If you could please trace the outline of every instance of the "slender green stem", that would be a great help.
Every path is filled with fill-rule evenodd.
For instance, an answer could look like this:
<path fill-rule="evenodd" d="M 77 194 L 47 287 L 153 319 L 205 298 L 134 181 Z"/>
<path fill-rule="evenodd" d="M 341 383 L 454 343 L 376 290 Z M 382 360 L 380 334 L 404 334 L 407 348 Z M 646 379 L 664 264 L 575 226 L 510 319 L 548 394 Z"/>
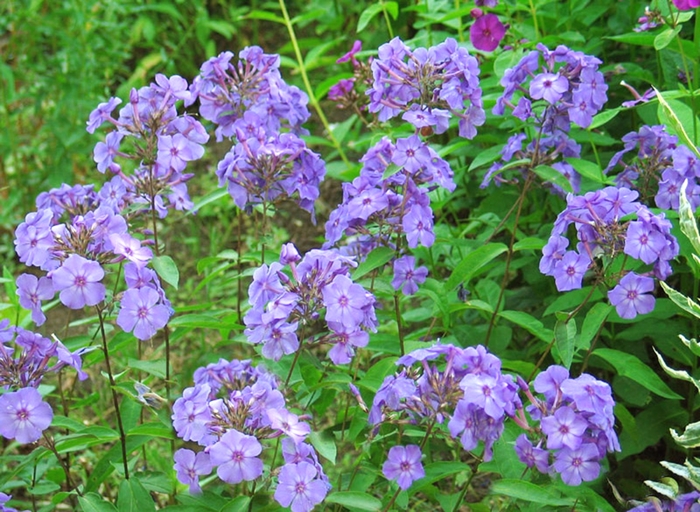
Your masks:
<path fill-rule="evenodd" d="M 291 379 L 294 369 L 299 357 L 302 350 L 304 339 L 304 331 L 305 330 L 301 329 L 299 339 L 299 346 L 295 354 L 287 376 L 285 380 L 285 388 L 287 387 Z"/>
<path fill-rule="evenodd" d="M 452 512 L 458 512 L 460 505 L 463 501 L 470 484 L 474 477 L 476 473 L 472 471 L 467 482 L 465 482 L 452 510 Z"/>
<path fill-rule="evenodd" d="M 331 142 L 334 146 L 344 163 L 349 166 L 351 165 L 342 147 L 339 142 L 335 137 L 323 110 L 319 102 L 314 93 L 313 89 L 309 80 L 305 65 L 292 23 L 285 5 L 285 0 L 279 0 L 279 3 L 296 57 L 302 79 L 310 102 L 316 111 L 326 131 Z"/>
<path fill-rule="evenodd" d="M 57 451 L 54 440 L 44 430 L 43 436 L 47 446 L 57 459 L 64 472 L 66 480 L 67 492 L 74 490 L 79 496 L 83 495 L 79 488 L 75 486 L 71 478 L 69 465 L 67 460 L 61 457 Z M 77 503 L 73 494 L 69 497 L 74 508 L 77 508 Z"/>
<path fill-rule="evenodd" d="M 530 12 L 533 20 L 534 26 L 535 36 L 535 40 L 539 40 L 540 36 L 536 9 L 533 0 L 529 0 Z"/>
<path fill-rule="evenodd" d="M 459 42 L 464 42 L 463 26 L 462 21 L 462 16 L 457 17 L 459 25 L 457 29 Z M 460 8 L 460 0 L 455 0 L 454 3 L 454 8 L 457 12 Z"/>
<path fill-rule="evenodd" d="M 694 82 L 695 78 L 688 65 L 688 60 L 686 57 L 680 35 L 676 35 L 676 40 L 677 40 L 685 74 L 690 94 L 690 100 L 693 113 L 693 141 L 697 141 L 698 135 L 697 111 L 695 97 L 695 87 Z"/>
<path fill-rule="evenodd" d="M 384 0 L 380 0 L 381 5 L 383 14 L 387 28 L 390 40 L 391 39 L 395 38 L 394 37 L 393 31 L 389 17 L 388 11 L 385 3 Z"/>
<path fill-rule="evenodd" d="M 104 325 L 104 319 L 102 315 L 102 311 L 99 307 L 95 307 L 98 315 L 103 348 L 112 397 L 114 407 L 115 411 L 120 438 L 124 472 L 124 475 L 127 480 L 129 479 L 129 473 L 126 446 L 126 436 L 121 416 L 119 405 L 119 401 L 116 390 L 116 384 L 112 371 L 107 340 Z"/>

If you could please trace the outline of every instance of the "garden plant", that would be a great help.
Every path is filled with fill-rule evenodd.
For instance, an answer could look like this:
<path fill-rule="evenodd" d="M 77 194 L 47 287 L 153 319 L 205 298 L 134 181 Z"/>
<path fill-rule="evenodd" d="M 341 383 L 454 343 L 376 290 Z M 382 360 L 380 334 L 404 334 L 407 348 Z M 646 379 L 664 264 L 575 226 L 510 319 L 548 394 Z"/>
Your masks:
<path fill-rule="evenodd" d="M 2 25 L 0 175 L 0 244 L 5 252 L 0 313 L 0 511 L 193 511 L 586 510 L 700 511 L 699 407 L 700 243 L 696 212 L 700 204 L 700 1 L 496 0 L 258 3 L 232 7 L 223 2 L 96 2 L 13 2 L 0 10 Z M 55 63 L 64 81 L 50 79 Z"/>

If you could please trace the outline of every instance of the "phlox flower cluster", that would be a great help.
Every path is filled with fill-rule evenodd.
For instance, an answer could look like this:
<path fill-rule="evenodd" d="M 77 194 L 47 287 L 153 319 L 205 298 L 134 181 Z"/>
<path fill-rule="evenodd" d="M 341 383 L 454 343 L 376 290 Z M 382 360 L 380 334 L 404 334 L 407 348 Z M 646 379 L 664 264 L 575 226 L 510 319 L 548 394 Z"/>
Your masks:
<path fill-rule="evenodd" d="M 613 156 L 605 171 L 608 172 L 619 165 L 624 170 L 615 176 L 615 180 L 618 185 L 638 190 L 645 203 L 653 198 L 658 208 L 678 210 L 680 190 L 684 181 L 688 182 L 686 193 L 693 210 L 700 205 L 700 158 L 686 146 L 678 143 L 678 138 L 668 133 L 663 125 L 648 126 L 644 125 L 639 131 L 626 134 L 622 139 L 625 147 Z M 637 149 L 630 162 L 625 162 L 622 158 Z"/>
<path fill-rule="evenodd" d="M 522 434 L 516 441 L 515 448 L 520 460 L 528 466 L 546 474 L 558 473 L 566 484 L 575 486 L 596 479 L 600 473 L 600 462 L 608 452 L 621 451 L 614 428 L 614 401 L 609 385 L 585 373 L 576 378 L 571 378 L 567 369 L 561 366 L 553 365 L 535 377 L 534 390 L 543 395 L 544 399 L 534 397 L 526 383 L 522 382 L 522 386 L 531 403 L 526 409 L 534 421 L 539 422 L 539 427 L 528 427 L 523 411 L 519 411 L 519 420 L 522 426 L 529 429 L 530 435 Z"/>
<path fill-rule="evenodd" d="M 262 124 L 263 119 L 253 112 L 248 110 L 245 115 L 234 123 L 238 141 L 219 163 L 216 172 L 219 179 L 219 186 L 226 186 L 236 205 L 240 208 L 249 211 L 254 204 L 271 203 L 295 196 L 300 207 L 310 212 L 314 221 L 314 202 L 320 196 L 319 187 L 325 176 L 325 164 L 318 154 L 309 150 L 303 140 L 293 133 L 278 133 L 268 137 Z"/>
<path fill-rule="evenodd" d="M 199 476 L 210 474 L 215 467 L 220 479 L 230 484 L 256 480 L 264 474 L 264 464 L 262 459 L 263 441 L 281 437 L 284 465 L 276 471 L 279 480 L 274 498 L 284 506 L 290 506 L 296 512 L 307 512 L 323 500 L 331 487 L 313 447 L 304 441 L 311 428 L 303 419 L 288 410 L 276 377 L 260 366 L 253 366 L 250 361 L 226 360 L 222 359 L 197 370 L 194 375 L 195 386 L 187 388 L 174 404 L 172 418 L 176 433 L 182 440 L 196 443 L 205 448 L 197 453 L 188 449 L 180 449 L 175 454 L 175 469 L 180 482 L 190 486 L 190 492 L 200 492 Z"/>
<path fill-rule="evenodd" d="M 53 299 L 57 292 L 63 305 L 72 309 L 81 309 L 86 306 L 95 306 L 106 300 L 105 280 L 105 265 L 124 262 L 124 276 L 128 289 L 120 296 L 121 306 L 117 321 L 118 325 L 142 340 L 151 338 L 170 318 L 172 311 L 156 273 L 147 267 L 153 256 L 151 249 L 145 243 L 129 234 L 127 218 L 122 215 L 119 206 L 106 200 L 90 186 L 77 185 L 73 187 L 65 186 L 38 195 L 36 212 L 29 213 L 15 231 L 15 248 L 21 262 L 48 272 L 45 277 L 22 273 L 17 279 L 17 291 L 21 305 L 31 311 L 33 321 L 40 326 L 47 320 L 42 310 L 42 302 Z"/>
<path fill-rule="evenodd" d="M 386 121 L 399 115 L 418 129 L 430 127 L 436 133 L 444 133 L 448 128 L 450 119 L 453 115 L 459 118 L 459 136 L 471 139 L 477 135 L 476 127 L 482 125 L 485 120 L 481 90 L 478 76 L 480 72 L 477 60 L 454 39 L 448 38 L 443 42 L 427 49 L 422 47 L 412 50 L 397 37 L 379 47 L 377 58 L 370 63 L 374 80 L 372 88 L 367 91 L 370 99 L 369 111 L 378 114 L 379 121 Z"/>
<path fill-rule="evenodd" d="M 660 500 L 656 498 L 649 498 L 647 502 L 636 506 L 628 511 L 631 512 L 696 512 L 700 511 L 700 492 L 696 491 L 679 495 L 671 500 Z"/>
<path fill-rule="evenodd" d="M 527 179 L 532 173 L 531 169 L 544 165 L 550 166 L 565 177 L 570 184 L 575 194 L 580 191 L 581 176 L 570 164 L 560 158 L 580 157 L 581 146 L 560 130 L 553 134 L 531 141 L 523 149 L 523 143 L 527 138 L 526 133 L 518 133 L 511 136 L 506 143 L 501 151 L 501 159 L 493 163 L 479 187 L 485 188 L 492 182 L 498 186 L 502 183 L 513 183 L 513 179 L 506 179 L 503 175 L 505 165 L 514 160 L 528 161 L 522 165 L 516 166 L 509 166 L 508 169 L 520 172 L 523 179 Z M 552 191 L 558 195 L 565 196 L 564 190 L 558 185 L 554 183 L 546 183 L 545 186 L 551 187 Z"/>
<path fill-rule="evenodd" d="M 446 424 L 451 436 L 460 441 L 464 449 L 470 451 L 475 449 L 480 441 L 484 442 L 484 460 L 491 460 L 493 445 L 503 432 L 505 419 L 514 415 L 521 406 L 516 382 L 511 376 L 502 374 L 500 360 L 481 346 L 464 348 L 438 343 L 428 348 L 416 350 L 398 359 L 397 364 L 403 368 L 397 374 L 386 377 L 375 396 L 369 414 L 368 421 L 377 428 L 381 422 L 406 422 L 428 424 Z M 412 460 L 420 460 L 419 456 L 406 454 L 401 457 L 411 455 Z"/>
<path fill-rule="evenodd" d="M 117 129 L 108 133 L 104 141 L 97 144 L 94 151 L 94 157 L 98 170 L 103 173 L 108 170 L 117 175 L 111 180 L 106 193 L 116 203 L 141 205 L 144 211 L 155 210 L 162 219 L 167 215 L 168 207 L 180 210 L 190 210 L 193 206 L 188 194 L 186 182 L 194 175 L 184 173 L 189 162 L 201 158 L 205 152 L 203 146 L 210 137 L 201 123 L 189 114 L 178 115 L 176 104 L 181 100 L 187 107 L 197 100 L 197 91 L 191 92 L 185 79 L 176 75 L 169 77 L 158 73 L 155 82 L 138 90 L 132 88 L 128 104 L 119 111 L 119 118 L 113 119 L 112 112 L 122 101 L 113 97 L 108 102 L 100 104 L 90 115 L 87 129 L 91 134 L 106 121 Z M 134 160 L 134 172 L 127 175 L 117 160 Z M 131 142 L 125 150 L 122 145 L 127 140 Z M 163 195 L 167 198 L 169 204 L 164 203 Z"/>
<path fill-rule="evenodd" d="M 607 100 L 607 86 L 604 81 L 604 75 L 597 69 L 602 62 L 595 57 L 571 50 L 563 45 L 559 45 L 553 52 L 541 43 L 535 49 L 525 55 L 515 67 L 507 69 L 500 83 L 505 89 L 503 95 L 499 97 L 493 110 L 495 115 L 503 115 L 507 106 L 514 116 L 524 121 L 533 119 L 543 134 L 552 134 L 557 130 L 568 132 L 572 123 L 584 128 L 591 124 L 593 115 L 600 111 Z"/>
<path fill-rule="evenodd" d="M 255 115 L 256 125 L 256 133 L 249 133 L 246 138 L 257 135 L 257 128 L 262 128 L 265 136 L 273 136 L 285 129 L 299 134 L 303 132 L 301 126 L 310 116 L 307 106 L 309 98 L 299 88 L 287 84 L 280 75 L 280 55 L 265 54 L 259 46 L 249 46 L 239 52 L 238 63 L 233 63 L 234 54 L 228 50 L 208 60 L 201 66 L 200 73 L 194 80 L 190 91 L 199 98 L 201 116 L 217 125 L 215 133 L 218 141 L 236 136 L 237 121 L 241 120 L 247 112 Z"/>
<path fill-rule="evenodd" d="M 407 138 L 398 139 L 395 145 L 385 136 L 360 159 L 363 164 L 360 175 L 351 182 L 343 184 L 343 201 L 330 215 L 326 227 L 326 247 L 331 247 L 344 236 L 360 235 L 362 254 L 378 246 L 393 246 L 396 235 L 405 235 L 408 248 L 414 248 L 419 245 L 429 247 L 434 243 L 433 216 L 428 191 L 440 187 L 453 191 L 455 186 L 450 165 L 415 134 Z M 396 171 L 385 177 L 390 166 L 396 166 Z"/>
<path fill-rule="evenodd" d="M 599 270 L 595 262 L 598 258 L 603 258 L 603 271 L 608 261 L 622 253 L 647 265 L 654 265 L 648 273 L 660 280 L 664 280 L 673 272 L 669 263 L 679 252 L 678 242 L 671 233 L 671 224 L 662 213 L 654 214 L 637 200 L 639 193 L 626 188 L 607 187 L 581 196 L 568 195 L 567 206 L 558 216 L 548 242 L 544 247 L 539 269 L 542 273 L 554 277 L 558 291 L 566 291 L 581 288 L 584 275 L 589 269 Z M 653 296 L 648 294 L 654 287 L 653 278 L 633 272 L 624 272 L 618 284 L 608 293 L 608 298 L 622 318 L 632 318 L 652 311 L 655 303 Z M 569 242 L 565 235 L 570 225 L 575 225 L 578 242 L 575 250 L 567 250 Z M 626 220 L 631 215 L 637 216 L 635 220 Z"/>
<path fill-rule="evenodd" d="M 81 356 L 86 350 L 71 352 L 57 339 L 52 341 L 36 333 L 10 325 L 9 320 L 5 319 L 0 322 L 0 385 L 5 391 L 0 397 L 0 435 L 8 439 L 14 439 L 21 444 L 31 443 L 38 440 L 45 429 L 49 427 L 53 418 L 53 412 L 49 404 L 44 401 L 37 389 L 46 373 L 59 371 L 66 366 L 70 366 L 77 370 L 80 381 L 86 379 L 87 375 L 82 369 Z"/>
<path fill-rule="evenodd" d="M 336 365 L 350 363 L 356 348 L 366 346 L 369 340 L 368 330 L 375 331 L 377 324 L 374 307 L 375 300 L 372 294 L 351 279 L 349 269 L 357 265 L 353 259 L 342 255 L 337 250 L 310 250 L 302 259 L 293 244 L 286 244 L 282 249 L 279 262 L 264 264 L 255 271 L 249 290 L 249 301 L 251 306 L 244 318 L 246 336 L 251 343 L 262 344 L 262 353 L 264 357 L 275 360 L 299 350 L 300 343 L 333 345 L 327 354 Z M 306 334 L 312 335 L 311 327 L 317 323 L 323 313 L 328 333 L 303 338 Z M 282 270 L 289 269 L 290 277 Z"/>

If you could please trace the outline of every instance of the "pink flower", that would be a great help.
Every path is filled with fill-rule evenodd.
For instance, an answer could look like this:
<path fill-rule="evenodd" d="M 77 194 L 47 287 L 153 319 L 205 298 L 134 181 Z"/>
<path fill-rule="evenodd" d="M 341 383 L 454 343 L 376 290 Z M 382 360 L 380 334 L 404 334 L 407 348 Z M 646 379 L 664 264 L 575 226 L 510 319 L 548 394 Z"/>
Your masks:
<path fill-rule="evenodd" d="M 490 13 L 477 18 L 470 28 L 470 39 L 474 47 L 479 50 L 486 51 L 492 51 L 496 49 L 504 36 L 506 28 L 500 21 L 496 15 Z"/>
<path fill-rule="evenodd" d="M 700 6 L 700 0 L 672 0 L 674 5 L 680 10 L 689 10 Z"/>

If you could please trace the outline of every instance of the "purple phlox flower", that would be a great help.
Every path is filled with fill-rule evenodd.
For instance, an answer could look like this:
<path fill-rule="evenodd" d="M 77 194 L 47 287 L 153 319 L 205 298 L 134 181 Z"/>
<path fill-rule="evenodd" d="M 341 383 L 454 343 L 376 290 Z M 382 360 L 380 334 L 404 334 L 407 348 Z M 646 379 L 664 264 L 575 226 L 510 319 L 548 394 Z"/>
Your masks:
<path fill-rule="evenodd" d="M 264 357 L 277 361 L 283 357 L 283 355 L 295 353 L 299 346 L 299 341 L 296 333 L 298 322 L 290 323 L 280 320 L 274 320 L 268 327 L 268 333 L 261 352 Z M 254 339 L 249 338 L 252 342 Z"/>
<path fill-rule="evenodd" d="M 549 452 L 541 448 L 533 446 L 532 442 L 528 438 L 526 434 L 522 434 L 516 439 L 515 446 L 515 450 L 520 461 L 527 465 L 528 468 L 536 467 L 538 471 L 544 474 L 548 474 L 549 470 Z"/>
<path fill-rule="evenodd" d="M 642 103 L 646 103 L 652 100 L 656 95 L 656 91 L 651 88 L 646 91 L 641 95 L 632 87 L 621 80 L 620 84 L 626 87 L 633 94 L 634 100 L 622 102 L 621 106 L 626 108 L 630 108 L 638 104 Z"/>
<path fill-rule="evenodd" d="M 419 244 L 425 247 L 431 247 L 435 240 L 435 235 L 433 231 L 433 213 L 431 208 L 417 205 L 414 205 L 410 210 L 403 218 L 402 223 L 402 227 L 406 235 L 407 242 L 409 248 L 416 248 Z"/>
<path fill-rule="evenodd" d="M 555 461 L 553 465 L 554 469 L 560 474 L 564 483 L 574 486 L 580 485 L 582 481 L 591 481 L 596 479 L 600 472 L 600 463 L 599 465 L 600 454 L 598 448 L 593 443 L 584 443 L 577 449 L 572 449 L 565 447 L 557 452 Z"/>
<path fill-rule="evenodd" d="M 580 411 L 596 414 L 606 414 L 609 408 L 614 406 L 610 385 L 603 381 L 601 381 L 588 374 L 582 374 L 578 378 L 574 379 L 567 378 L 561 382 L 561 391 L 570 399 L 574 401 L 576 408 Z"/>
<path fill-rule="evenodd" d="M 539 393 L 544 394 L 549 406 L 553 406 L 559 403 L 562 395 L 561 384 L 569 378 L 569 372 L 565 367 L 557 365 L 551 365 L 545 370 L 539 373 L 534 380 L 533 385 L 534 389 Z"/>
<path fill-rule="evenodd" d="M 282 246 L 280 254 L 280 263 L 283 265 L 289 265 L 294 264 L 300 261 L 301 257 L 297 249 L 293 243 L 287 243 Z"/>
<path fill-rule="evenodd" d="M 323 302 L 327 309 L 325 318 L 327 322 L 337 322 L 349 327 L 356 327 L 360 325 L 365 317 L 364 308 L 369 300 L 363 287 L 352 282 L 350 278 L 342 274 L 335 277 L 331 284 L 323 288 Z"/>
<path fill-rule="evenodd" d="M 158 73 L 155 77 L 156 84 L 151 84 L 151 87 L 156 91 L 162 94 L 169 94 L 179 100 L 189 101 L 191 98 L 191 94 L 188 88 L 188 84 L 186 80 L 178 75 L 174 75 L 170 77 L 165 76 L 164 74 Z"/>
<path fill-rule="evenodd" d="M 386 377 L 375 395 L 368 419 L 370 424 L 375 425 L 381 421 L 383 414 L 382 410 L 384 406 L 395 411 L 399 409 L 403 400 L 414 395 L 417 389 L 414 381 L 406 376 L 405 369 L 397 376 L 390 375 Z"/>
<path fill-rule="evenodd" d="M 117 324 L 126 332 L 133 332 L 134 336 L 140 340 L 146 340 L 152 338 L 155 333 L 166 325 L 171 315 L 170 309 L 161 303 L 161 298 L 157 291 L 149 287 L 144 287 L 136 289 L 128 289 L 122 297 L 120 310 L 117 319 Z"/>
<path fill-rule="evenodd" d="M 355 40 L 352 47 L 350 51 L 338 59 L 337 59 L 336 63 L 340 64 L 346 62 L 351 61 L 355 66 L 359 64 L 355 56 L 355 55 L 361 51 L 362 47 L 362 42 L 359 40 Z"/>
<path fill-rule="evenodd" d="M 666 238 L 650 224 L 642 221 L 633 221 L 628 224 L 627 234 L 625 241 L 624 253 L 641 260 L 647 264 L 654 263 L 666 246 Z"/>
<path fill-rule="evenodd" d="M 273 497 L 280 505 L 291 508 L 292 512 L 310 512 L 318 504 L 322 502 L 328 491 L 328 486 L 322 479 L 318 478 L 318 471 L 316 467 L 308 462 L 302 461 L 296 464 L 292 463 L 285 464 L 281 469 L 278 478 L 278 484 Z"/>
<path fill-rule="evenodd" d="M 393 265 L 394 277 L 392 281 L 392 285 L 396 291 L 400 289 L 406 295 L 413 295 L 418 289 L 418 285 L 426 281 L 428 269 L 423 266 L 416 268 L 415 263 L 415 257 L 410 256 L 404 256 L 395 260 Z"/>
<path fill-rule="evenodd" d="M 505 398 L 503 395 L 502 386 L 500 382 L 492 376 L 485 374 L 480 375 L 468 374 L 464 376 L 459 385 L 465 394 L 461 401 L 474 404 L 485 411 L 487 415 L 497 420 L 503 417 L 506 405 Z"/>
<path fill-rule="evenodd" d="M 415 173 L 422 168 L 430 165 L 430 153 L 426 144 L 416 135 L 410 136 L 412 137 L 397 139 L 396 144 L 396 148 L 392 157 L 392 162 L 398 166 L 402 167 L 411 173 Z"/>
<path fill-rule="evenodd" d="M 675 7 L 680 10 L 688 10 L 700 7 L 700 0 L 672 0 Z"/>
<path fill-rule="evenodd" d="M 88 378 L 87 373 L 82 370 L 82 357 L 83 355 L 96 349 L 96 347 L 85 347 L 72 352 L 54 335 L 52 336 L 56 343 L 56 354 L 60 362 L 56 367 L 60 367 L 64 365 L 68 365 L 75 369 L 78 373 L 79 380 L 83 381 Z"/>
<path fill-rule="evenodd" d="M 196 386 L 188 388 L 183 391 L 182 397 L 178 398 L 173 405 L 173 413 L 171 417 L 173 421 L 173 426 L 179 437 L 186 441 L 192 441 L 207 446 L 210 440 L 208 424 L 212 419 L 209 404 L 211 389 L 209 385 L 205 383 Z"/>
<path fill-rule="evenodd" d="M 503 25 L 495 14 L 490 13 L 478 17 L 474 22 L 470 28 L 470 41 L 476 49 L 490 52 L 496 49 L 503 38 L 507 28 Z"/>
<path fill-rule="evenodd" d="M 80 309 L 86 306 L 93 306 L 101 302 L 105 297 L 105 286 L 100 282 L 104 276 L 104 271 L 97 261 L 88 260 L 76 254 L 72 254 L 63 262 L 62 266 L 52 271 L 50 275 L 55 290 L 60 292 L 59 297 L 64 305 L 72 309 Z"/>
<path fill-rule="evenodd" d="M 210 455 L 203 451 L 196 453 L 188 449 L 180 449 L 175 452 L 174 457 L 175 464 L 173 468 L 177 473 L 178 480 L 183 484 L 189 485 L 189 493 L 198 494 L 202 492 L 199 482 L 199 476 L 208 475 L 212 472 L 213 467 L 210 460 Z"/>
<path fill-rule="evenodd" d="M 335 322 L 328 322 L 329 329 L 333 332 L 327 337 L 333 346 L 328 353 L 329 358 L 337 365 L 350 363 L 355 354 L 355 347 L 365 347 L 369 342 L 369 334 L 364 330 L 357 328 L 351 328 Z"/>
<path fill-rule="evenodd" d="M 568 108 L 568 112 L 570 120 L 583 128 L 590 126 L 593 117 L 599 109 L 594 105 L 590 94 L 580 89 L 578 89 L 573 92 L 572 99 L 572 106 Z"/>
<path fill-rule="evenodd" d="M 166 169 L 171 168 L 178 172 L 182 172 L 187 167 L 187 162 L 201 158 L 204 153 L 203 147 L 198 144 L 192 142 L 181 134 L 177 133 L 172 136 L 164 135 L 158 137 L 158 163 Z"/>
<path fill-rule="evenodd" d="M 117 172 L 120 170 L 120 166 L 114 163 L 114 158 L 119 155 L 119 147 L 124 135 L 124 134 L 114 131 L 107 134 L 104 142 L 98 142 L 95 147 L 93 159 L 97 165 L 98 172 L 104 173 L 107 169 L 114 170 Z"/>
<path fill-rule="evenodd" d="M 235 484 L 245 481 L 252 481 L 263 474 L 263 462 L 258 456 L 262 452 L 262 447 L 258 440 L 253 436 L 243 434 L 235 429 L 231 429 L 226 432 L 218 442 L 208 448 L 212 465 L 217 466 L 217 475 L 224 481 L 231 484 Z"/>
<path fill-rule="evenodd" d="M 42 398 L 38 391 L 32 387 L 27 387 L 14 392 L 9 392 L 0 396 L 0 435 L 8 439 L 14 439 L 21 444 L 33 443 L 41 438 L 42 432 L 50 426 L 53 418 L 53 413 L 51 407 Z"/>
<path fill-rule="evenodd" d="M 473 139 L 477 133 L 476 127 L 484 124 L 486 118 L 485 116 L 485 112 L 481 106 L 471 104 L 463 113 L 458 114 L 459 120 L 458 127 L 460 136 L 469 139 Z"/>
<path fill-rule="evenodd" d="M 351 210 L 357 219 L 366 220 L 373 214 L 386 208 L 389 206 L 389 200 L 385 192 L 378 188 L 368 188 L 361 191 L 359 195 L 352 199 L 347 203 L 347 207 Z"/>
<path fill-rule="evenodd" d="M 591 265 L 591 260 L 587 254 L 580 254 L 574 251 L 567 251 L 564 255 L 561 260 L 556 263 L 552 272 L 555 279 L 555 283 L 558 291 L 566 291 L 581 288 L 583 276 Z"/>
<path fill-rule="evenodd" d="M 553 104 L 560 100 L 565 92 L 567 92 L 569 87 L 569 82 L 567 78 L 561 74 L 545 73 L 537 74 L 531 81 L 529 90 L 530 94 L 533 99 L 543 99 L 549 103 Z"/>
<path fill-rule="evenodd" d="M 575 412 L 570 406 L 562 406 L 557 409 L 553 415 L 541 418 L 541 426 L 542 430 L 547 436 L 547 449 L 559 449 L 565 447 L 575 450 L 580 446 L 583 441 L 583 435 L 588 426 L 588 422 L 580 415 Z"/>
<path fill-rule="evenodd" d="M 100 103 L 97 108 L 90 113 L 86 130 L 91 134 L 108 119 L 112 119 L 111 116 L 112 111 L 121 103 L 121 99 L 113 97 L 108 100 L 108 102 Z"/>
<path fill-rule="evenodd" d="M 285 409 L 268 409 L 266 413 L 271 423 L 271 428 L 279 430 L 291 438 L 297 443 L 303 442 L 306 437 L 310 432 L 310 426 L 306 423 L 300 422 L 298 416 L 289 412 Z"/>
<path fill-rule="evenodd" d="M 563 257 L 569 244 L 569 240 L 566 238 L 559 235 L 552 235 L 547 243 L 542 250 L 543 255 L 539 264 L 539 269 L 542 274 L 551 276 L 554 272 L 555 267 Z"/>
<path fill-rule="evenodd" d="M 270 265 L 264 264 L 255 271 L 253 275 L 253 281 L 249 287 L 248 291 L 250 304 L 254 306 L 263 306 L 280 294 L 282 294 L 285 290 L 282 286 L 277 272 L 283 268 L 281 263 L 273 262 Z"/>
<path fill-rule="evenodd" d="M 144 267 L 153 257 L 152 251 L 147 247 L 142 247 L 141 241 L 127 234 L 109 234 L 109 239 L 113 246 L 113 252 L 118 255 L 122 256 L 134 263 L 139 267 Z"/>
<path fill-rule="evenodd" d="M 382 467 L 382 474 L 389 480 L 394 480 L 402 490 L 408 490 L 414 481 L 424 477 L 425 473 L 421 460 L 422 454 L 419 446 L 415 445 L 408 445 L 406 446 L 395 446 L 390 449 L 388 456 Z"/>
<path fill-rule="evenodd" d="M 17 288 L 16 292 L 19 297 L 19 302 L 22 307 L 31 311 L 32 319 L 38 327 L 45 322 L 46 318 L 41 308 L 41 301 L 53 299 L 55 293 L 52 281 L 49 277 L 42 277 L 38 278 L 30 274 L 22 274 L 16 279 Z"/>
<path fill-rule="evenodd" d="M 51 256 L 50 251 L 54 244 L 54 237 L 51 229 L 53 218 L 53 214 L 51 210 L 47 209 L 41 209 L 40 211 L 27 214 L 24 221 L 16 229 L 14 242 L 16 251 L 21 262 L 29 266 L 36 266 L 44 269 Z"/>
<path fill-rule="evenodd" d="M 618 314 L 621 318 L 630 319 L 634 318 L 639 314 L 646 314 L 652 311 L 655 305 L 655 297 L 649 293 L 654 290 L 654 282 L 653 278 L 638 275 L 633 272 L 628 272 L 613 289 L 608 292 L 608 298 L 611 304 L 615 306 Z"/>

